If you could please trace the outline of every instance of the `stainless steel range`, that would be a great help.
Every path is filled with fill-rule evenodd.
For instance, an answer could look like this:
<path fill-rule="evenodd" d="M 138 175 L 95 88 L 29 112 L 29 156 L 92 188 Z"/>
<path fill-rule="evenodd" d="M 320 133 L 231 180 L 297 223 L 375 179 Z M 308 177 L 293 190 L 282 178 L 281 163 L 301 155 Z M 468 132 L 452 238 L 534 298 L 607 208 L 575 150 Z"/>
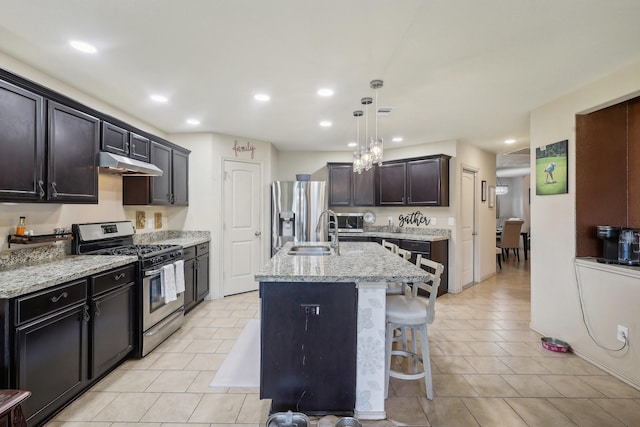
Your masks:
<path fill-rule="evenodd" d="M 130 221 L 103 223 L 79 224 L 72 225 L 72 253 L 88 255 L 133 255 L 138 257 L 138 298 L 140 310 L 138 317 L 137 340 L 138 344 L 137 356 L 142 358 L 182 326 L 184 314 L 184 292 L 177 294 L 177 300 L 165 302 L 165 294 L 161 278 L 162 267 L 183 259 L 183 247 L 178 245 L 156 245 L 152 244 L 134 245 L 133 240 L 134 228 Z"/>

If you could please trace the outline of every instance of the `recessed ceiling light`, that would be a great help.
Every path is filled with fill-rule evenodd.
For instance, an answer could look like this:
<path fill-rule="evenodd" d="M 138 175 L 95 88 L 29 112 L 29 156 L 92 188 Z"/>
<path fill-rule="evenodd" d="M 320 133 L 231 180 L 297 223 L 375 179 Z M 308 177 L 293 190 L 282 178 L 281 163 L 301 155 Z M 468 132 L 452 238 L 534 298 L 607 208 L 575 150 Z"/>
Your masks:
<path fill-rule="evenodd" d="M 332 122 L 330 121 L 322 121 L 318 124 L 322 127 L 330 127 L 332 126 Z"/>
<path fill-rule="evenodd" d="M 401 137 L 393 137 L 392 140 L 392 142 L 402 142 L 403 140 L 403 138 Z"/>
<path fill-rule="evenodd" d="M 335 92 L 331 89 L 327 88 L 322 88 L 317 91 L 317 93 L 318 95 L 324 97 L 328 97 L 333 95 L 334 93 Z"/>
<path fill-rule="evenodd" d="M 254 94 L 254 99 L 258 101 L 265 102 L 269 101 L 270 100 L 270 96 L 266 94 L 256 94 L 255 96 Z"/>
<path fill-rule="evenodd" d="M 356 142 L 350 142 L 346 145 L 348 145 L 348 147 L 352 147 L 352 148 L 357 146 L 359 144 Z"/>
<path fill-rule="evenodd" d="M 512 144 L 516 142 L 516 140 L 514 139 L 508 139 L 503 142 L 506 144 Z"/>
<path fill-rule="evenodd" d="M 150 99 L 158 103 L 164 103 L 168 102 L 168 98 L 167 97 L 162 95 L 155 94 L 150 96 Z"/>
<path fill-rule="evenodd" d="M 187 119 L 186 122 L 187 124 L 192 125 L 199 125 L 201 122 L 199 120 L 195 119 Z"/>
<path fill-rule="evenodd" d="M 69 41 L 69 43 L 73 48 L 74 48 L 84 53 L 90 53 L 92 54 L 97 52 L 97 51 L 96 47 L 88 43 L 76 40 Z"/>

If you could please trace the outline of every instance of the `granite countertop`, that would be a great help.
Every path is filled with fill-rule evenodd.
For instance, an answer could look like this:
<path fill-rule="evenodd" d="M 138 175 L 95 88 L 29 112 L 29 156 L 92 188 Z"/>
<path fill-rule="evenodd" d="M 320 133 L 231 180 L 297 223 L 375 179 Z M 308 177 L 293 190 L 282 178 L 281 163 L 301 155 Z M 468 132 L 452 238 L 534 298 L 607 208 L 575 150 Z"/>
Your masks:
<path fill-rule="evenodd" d="M 364 232 L 339 232 L 339 236 L 352 237 L 376 237 L 388 239 L 417 240 L 415 241 L 436 241 L 449 240 L 449 236 L 425 234 L 411 233 L 395 232 L 373 231 L 366 231 Z"/>
<path fill-rule="evenodd" d="M 255 275 L 255 281 L 264 282 L 378 282 L 384 281 L 397 282 L 422 282 L 428 279 L 426 271 L 385 249 L 380 244 L 369 242 L 346 242 L 340 243 L 340 255 L 314 256 L 288 255 L 288 251 L 294 243 L 289 242 Z M 314 242 L 312 243 L 301 243 L 295 245 L 313 246 L 317 245 L 329 246 L 329 242 Z"/>
<path fill-rule="evenodd" d="M 50 246 L 13 251 L 3 254 L 0 264 L 0 298 L 11 298 L 57 285 L 122 266 L 137 261 L 137 256 L 85 255 L 64 255 L 65 245 L 51 245 Z M 134 244 L 173 244 L 187 247 L 211 241 L 210 233 L 205 231 L 164 231 L 158 232 L 134 235 Z"/>
<path fill-rule="evenodd" d="M 203 243 L 209 242 L 211 239 L 210 232 L 206 231 L 160 231 L 162 232 L 142 233 L 134 235 L 134 243 L 139 244 L 170 244 L 179 245 L 184 247 L 188 247 Z"/>
<path fill-rule="evenodd" d="M 11 298 L 89 276 L 93 274 L 108 270 L 132 263 L 137 261 L 137 256 L 111 256 L 80 255 L 76 256 L 67 256 L 47 262 L 24 265 L 0 271 L 0 299 Z"/>

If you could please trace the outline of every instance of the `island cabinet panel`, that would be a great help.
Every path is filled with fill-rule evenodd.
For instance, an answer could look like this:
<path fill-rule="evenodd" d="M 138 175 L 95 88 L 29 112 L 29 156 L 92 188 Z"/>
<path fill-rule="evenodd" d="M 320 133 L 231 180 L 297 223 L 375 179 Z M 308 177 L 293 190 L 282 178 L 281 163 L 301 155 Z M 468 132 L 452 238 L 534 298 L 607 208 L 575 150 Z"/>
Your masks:
<path fill-rule="evenodd" d="M 277 412 L 290 410 L 299 411 L 312 415 L 334 414 L 339 415 L 352 415 L 355 409 L 357 293 L 354 283 L 330 283 L 260 282 L 261 310 L 261 380 L 260 397 L 272 399 L 272 411 Z"/>

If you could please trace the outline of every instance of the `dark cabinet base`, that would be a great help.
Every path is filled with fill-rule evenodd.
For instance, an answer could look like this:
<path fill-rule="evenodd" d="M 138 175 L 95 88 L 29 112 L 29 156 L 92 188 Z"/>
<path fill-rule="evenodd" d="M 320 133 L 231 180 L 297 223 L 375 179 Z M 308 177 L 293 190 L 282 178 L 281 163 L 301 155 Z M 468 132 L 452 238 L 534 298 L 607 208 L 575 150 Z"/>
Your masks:
<path fill-rule="evenodd" d="M 280 412 L 291 410 L 313 415 L 339 414 L 352 416 L 355 406 L 357 294 L 354 283 L 279 283 L 265 282 L 260 284 L 261 308 L 261 375 L 260 398 L 272 398 L 272 412 Z"/>

